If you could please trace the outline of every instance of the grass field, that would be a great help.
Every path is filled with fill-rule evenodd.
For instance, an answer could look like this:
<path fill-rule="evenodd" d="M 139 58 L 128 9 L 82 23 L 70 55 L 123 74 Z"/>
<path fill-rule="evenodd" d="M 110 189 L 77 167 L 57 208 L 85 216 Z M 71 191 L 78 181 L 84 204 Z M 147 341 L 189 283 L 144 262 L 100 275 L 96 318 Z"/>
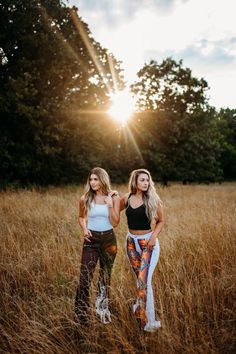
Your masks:
<path fill-rule="evenodd" d="M 235 277 L 236 195 L 236 183 L 227 183 L 220 185 L 201 185 L 185 186 L 174 184 L 168 188 L 159 188 L 158 191 L 164 203 L 165 217 L 165 226 L 160 238 L 161 253 L 158 265 L 153 277 L 153 286 L 155 294 L 157 312 L 161 320 L 162 328 L 156 333 L 143 333 L 138 329 L 131 313 L 131 308 L 135 295 L 135 280 L 125 255 L 124 244 L 126 229 L 124 214 L 116 230 L 119 248 L 113 272 L 111 294 L 113 300 L 111 306 L 113 322 L 108 325 L 102 325 L 92 313 L 89 326 L 82 330 L 73 320 L 74 299 L 79 273 L 82 244 L 82 236 L 77 223 L 77 208 L 82 189 L 74 186 L 62 188 L 50 188 L 40 192 L 36 190 L 9 191 L 0 193 L 0 215 L 1 219 L 0 236 L 0 353 L 7 353 L 135 353 L 235 353 Z M 96 290 L 96 273 L 91 295 L 93 303 Z M 122 194 L 125 190 L 125 186 L 115 186 Z"/>

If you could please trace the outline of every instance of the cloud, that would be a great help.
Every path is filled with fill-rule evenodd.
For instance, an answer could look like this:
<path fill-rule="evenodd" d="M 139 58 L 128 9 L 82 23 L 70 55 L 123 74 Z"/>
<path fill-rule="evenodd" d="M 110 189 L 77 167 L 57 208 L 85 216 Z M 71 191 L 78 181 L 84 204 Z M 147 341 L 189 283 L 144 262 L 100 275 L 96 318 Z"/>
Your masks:
<path fill-rule="evenodd" d="M 74 3 L 78 5 L 82 18 L 87 22 L 95 39 L 115 55 L 123 64 L 127 81 L 134 81 L 136 72 L 148 61 L 152 58 L 159 60 L 171 55 L 176 60 L 183 59 L 185 65 L 191 68 L 197 77 L 203 77 L 210 83 L 212 96 L 217 98 L 218 105 L 226 104 L 225 102 L 235 106 L 236 101 L 234 83 L 236 79 L 236 37 L 235 14 L 235 0 L 152 0 L 70 0 L 70 4 Z"/>
<path fill-rule="evenodd" d="M 167 57 L 171 57 L 178 61 L 183 58 L 183 67 L 189 67 L 192 71 L 193 75 L 199 78 L 203 78 L 208 82 L 210 89 L 208 95 L 210 99 L 210 103 L 215 106 L 218 107 L 228 106 L 232 108 L 236 106 L 236 93 L 235 89 L 236 75 L 236 57 L 234 54 L 234 50 L 236 42 L 236 38 L 232 37 L 225 41 L 208 41 L 208 39 L 203 39 L 198 43 L 189 46 L 180 51 L 171 50 L 161 51 L 150 50 L 145 52 L 145 62 L 148 63 L 152 59 L 153 59 L 160 63 Z"/>
<path fill-rule="evenodd" d="M 232 81 L 232 77 L 236 78 L 236 57 L 228 49 L 227 42 L 222 41 L 210 42 L 206 39 L 195 45 L 190 45 L 181 51 L 175 51 L 167 50 L 163 52 L 157 51 L 149 51 L 145 52 L 145 62 L 149 63 L 150 59 L 156 60 L 159 64 L 164 59 L 169 56 L 178 61 L 183 58 L 183 65 L 190 68 L 195 76 L 200 77 L 204 77 L 211 87 L 214 87 L 213 82 L 216 83 L 216 78 L 221 78 L 222 82 L 218 82 L 215 90 L 221 91 L 222 86 L 229 88 L 229 81 L 232 92 L 235 92 L 234 85 Z M 235 43 L 236 39 L 234 37 L 228 40 L 229 43 Z M 236 98 L 229 103 L 235 106 Z M 232 93 L 230 93 L 231 97 Z"/>
<path fill-rule="evenodd" d="M 98 26 L 102 24 L 103 28 L 108 28 L 112 27 L 113 29 L 120 26 L 128 21 L 132 21 L 135 17 L 137 13 L 145 9 L 149 9 L 151 11 L 158 12 L 158 14 L 163 14 L 170 13 L 175 8 L 176 4 L 180 3 L 184 3 L 190 0 L 122 0 L 98 0 L 100 1 L 92 0 L 72 0 L 69 1 L 70 5 L 74 5 L 78 7 L 80 13 L 85 16 L 91 16 Z"/>
<path fill-rule="evenodd" d="M 79 11 L 82 15 L 86 16 L 90 16 L 92 11 L 92 16 L 94 21 L 97 25 L 101 25 L 105 28 L 111 28 L 119 27 L 123 23 L 124 23 L 129 19 L 133 18 L 136 12 L 137 8 L 141 8 L 145 0 L 128 1 L 122 0 L 101 0 L 97 1 L 93 0 L 83 0 L 81 1 L 69 1 L 73 4 L 78 5 Z"/>
<path fill-rule="evenodd" d="M 233 38 L 228 38 L 224 40 L 212 41 L 207 40 L 209 39 L 203 39 L 198 42 L 195 46 L 185 48 L 185 50 L 181 53 L 183 57 L 193 59 L 196 61 L 203 61 L 205 65 L 223 66 L 227 66 L 230 64 L 236 63 L 236 57 L 234 51 L 233 44 L 236 45 L 236 37 L 231 37 Z"/>

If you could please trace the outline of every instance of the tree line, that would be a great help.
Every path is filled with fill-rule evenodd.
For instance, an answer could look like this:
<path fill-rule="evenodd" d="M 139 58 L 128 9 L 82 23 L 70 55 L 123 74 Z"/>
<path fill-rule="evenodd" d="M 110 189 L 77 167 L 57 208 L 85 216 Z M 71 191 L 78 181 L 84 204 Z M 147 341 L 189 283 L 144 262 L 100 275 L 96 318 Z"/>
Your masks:
<path fill-rule="evenodd" d="M 212 182 L 236 178 L 236 109 L 225 109 L 217 110 L 209 105 L 207 94 L 209 88 L 206 80 L 194 77 L 190 69 L 185 67 L 182 61 L 177 62 L 172 58 L 167 58 L 160 63 L 153 60 L 143 66 L 137 74 L 138 79 L 130 86 L 137 105 L 137 110 L 126 127 L 118 126 L 106 113 L 110 103 L 110 93 L 125 86 L 121 62 L 98 43 L 93 37 L 87 25 L 79 15 L 79 10 L 74 7 L 70 8 L 58 0 L 0 0 L 0 164 L 1 168 L 0 186 L 15 185 L 81 183 L 91 168 L 97 165 L 106 168 L 116 182 L 126 181 L 131 170 L 140 167 L 148 168 L 156 179 L 166 184 L 171 180 L 178 180 L 184 183 L 197 182 Z"/>

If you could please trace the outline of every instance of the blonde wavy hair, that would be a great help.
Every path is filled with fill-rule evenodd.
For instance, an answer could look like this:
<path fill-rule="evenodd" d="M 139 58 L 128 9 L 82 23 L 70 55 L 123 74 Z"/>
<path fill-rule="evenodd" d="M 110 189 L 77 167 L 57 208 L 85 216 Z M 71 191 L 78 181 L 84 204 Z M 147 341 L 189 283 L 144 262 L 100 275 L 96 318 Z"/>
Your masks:
<path fill-rule="evenodd" d="M 151 175 L 149 171 L 145 169 L 138 169 L 132 171 L 130 176 L 129 185 L 129 192 L 132 194 L 136 194 L 137 190 L 137 181 L 140 174 L 146 174 L 149 178 L 149 184 L 148 189 L 147 191 L 143 193 L 143 200 L 145 207 L 147 216 L 150 221 L 151 222 L 157 218 L 157 210 L 158 204 L 162 205 L 162 202 L 156 191 Z"/>
<path fill-rule="evenodd" d="M 98 177 L 99 183 L 100 181 L 102 191 L 104 195 L 108 195 L 111 191 L 111 187 L 110 180 L 109 176 L 105 169 L 104 169 L 100 167 L 94 167 L 89 173 L 85 187 L 84 200 L 85 209 L 86 213 L 88 212 L 95 197 L 95 193 L 92 189 L 90 185 L 90 178 L 92 174 L 94 174 Z"/>

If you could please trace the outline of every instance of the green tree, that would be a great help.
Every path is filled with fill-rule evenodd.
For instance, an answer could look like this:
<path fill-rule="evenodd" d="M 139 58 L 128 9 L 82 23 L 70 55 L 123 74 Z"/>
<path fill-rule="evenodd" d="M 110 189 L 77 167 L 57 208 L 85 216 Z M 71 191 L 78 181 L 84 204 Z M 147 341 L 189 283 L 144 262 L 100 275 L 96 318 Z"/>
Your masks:
<path fill-rule="evenodd" d="M 219 162 L 219 158 L 221 149 L 219 141 L 219 136 L 217 128 L 217 119 L 214 108 L 209 107 L 206 93 L 208 86 L 205 80 L 193 77 L 190 68 L 184 68 L 181 60 L 178 64 L 172 58 L 167 58 L 161 64 L 151 61 L 149 65 L 147 64 L 138 73 L 139 80 L 132 85 L 133 93 L 137 95 L 137 105 L 139 110 L 144 113 L 139 114 L 135 124 L 139 124 L 138 132 L 144 127 L 141 137 L 136 136 L 145 157 L 146 166 L 152 169 L 156 175 L 165 185 L 170 180 L 177 179 L 184 182 L 201 181 L 213 181 L 221 179 L 222 172 Z"/>
<path fill-rule="evenodd" d="M 138 79 L 131 87 L 131 88 L 137 99 L 137 106 L 139 110 L 148 111 L 153 111 L 160 110 L 173 112 L 181 115 L 187 112 L 191 112 L 198 108 L 205 109 L 207 105 L 207 101 L 206 92 L 209 88 L 207 83 L 204 79 L 200 79 L 193 77 L 191 70 L 188 68 L 183 67 L 183 61 L 181 60 L 178 62 L 171 58 L 167 58 L 160 64 L 153 60 L 151 60 L 149 64 L 145 64 L 143 68 L 137 73 Z"/>
<path fill-rule="evenodd" d="M 221 164 L 223 169 L 224 177 L 227 179 L 236 179 L 236 109 L 232 109 L 226 108 L 228 109 L 221 109 L 218 114 L 218 128 L 222 135 L 221 143 L 222 149 L 221 160 Z"/>
<path fill-rule="evenodd" d="M 114 86 L 109 63 L 113 63 L 118 88 L 124 86 L 119 62 L 93 38 L 87 26 L 77 14 L 77 8 L 69 9 L 58 0 L 29 1 L 25 0 L 0 0 L 0 108 L 1 116 L 0 157 L 2 169 L 1 179 L 8 183 L 17 180 L 22 183 L 34 182 L 39 183 L 56 183 L 83 175 L 92 166 L 88 156 L 96 155 L 95 149 L 90 145 L 85 153 L 83 147 L 88 139 L 87 131 L 92 110 L 95 117 L 102 110 L 106 109 L 109 101 L 109 93 Z M 90 136 L 96 136 L 94 127 L 94 131 Z M 90 126 L 91 132 L 94 126 Z"/>

